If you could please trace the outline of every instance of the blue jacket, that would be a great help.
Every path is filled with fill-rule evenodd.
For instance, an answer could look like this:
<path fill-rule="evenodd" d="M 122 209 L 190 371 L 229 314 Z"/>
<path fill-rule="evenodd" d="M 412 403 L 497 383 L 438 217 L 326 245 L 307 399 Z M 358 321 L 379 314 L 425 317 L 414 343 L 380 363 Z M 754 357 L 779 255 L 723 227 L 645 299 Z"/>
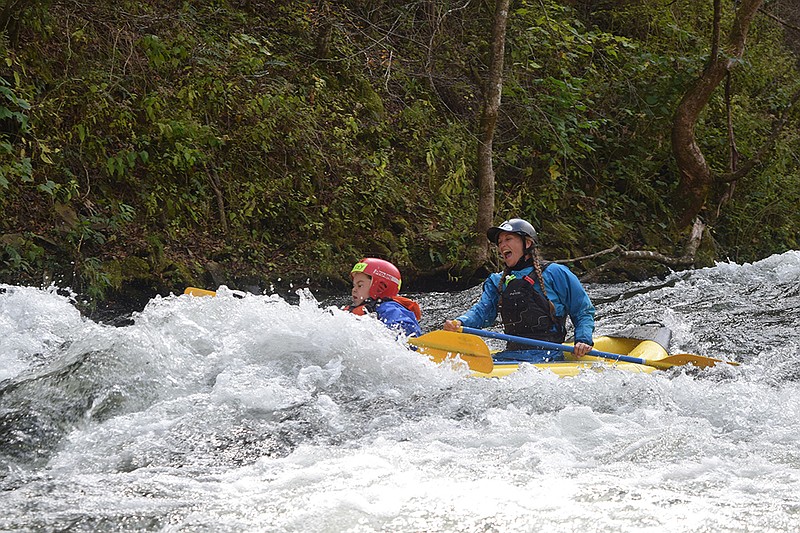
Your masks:
<path fill-rule="evenodd" d="M 401 330 L 407 335 L 421 335 L 422 331 L 414 313 L 400 304 L 394 301 L 384 301 L 377 305 L 375 311 L 378 319 L 385 323 L 389 328 L 397 328 Z"/>
<path fill-rule="evenodd" d="M 578 278 L 565 266 L 552 262 L 543 272 L 542 276 L 547 292 L 548 299 L 554 304 L 556 317 L 569 316 L 575 329 L 575 341 L 593 345 L 594 319 L 595 309 Z M 456 318 L 465 326 L 476 328 L 484 328 L 492 326 L 497 319 L 499 296 L 498 287 L 503 273 L 495 273 L 490 275 L 484 283 L 483 290 L 480 300 L 462 315 Z M 517 271 L 510 272 L 519 278 L 532 274 L 534 267 L 527 267 Z M 541 294 L 541 286 L 537 283 L 534 289 Z"/>

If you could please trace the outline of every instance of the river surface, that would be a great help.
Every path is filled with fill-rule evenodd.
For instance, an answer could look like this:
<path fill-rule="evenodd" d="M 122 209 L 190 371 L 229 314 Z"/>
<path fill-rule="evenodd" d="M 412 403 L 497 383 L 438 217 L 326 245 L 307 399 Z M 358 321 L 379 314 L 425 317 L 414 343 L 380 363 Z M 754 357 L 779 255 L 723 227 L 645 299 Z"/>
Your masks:
<path fill-rule="evenodd" d="M 530 366 L 504 379 L 469 378 L 464 369 L 436 365 L 410 351 L 376 320 L 342 313 L 332 304 L 301 290 L 298 304 L 273 295 L 237 297 L 222 287 L 217 298 L 157 297 L 121 327 L 83 318 L 64 291 L 0 285 L 0 531 L 397 532 L 665 532 L 794 532 L 800 527 L 800 252 L 787 252 L 750 265 L 728 263 L 639 283 L 586 286 L 597 308 L 597 334 L 655 320 L 673 329 L 671 353 L 694 353 L 742 363 L 701 370 L 683 367 L 647 374 L 590 371 L 563 380 Z M 435 329 L 478 299 L 480 286 L 460 293 L 410 295 L 422 301 L 425 331 Z"/>

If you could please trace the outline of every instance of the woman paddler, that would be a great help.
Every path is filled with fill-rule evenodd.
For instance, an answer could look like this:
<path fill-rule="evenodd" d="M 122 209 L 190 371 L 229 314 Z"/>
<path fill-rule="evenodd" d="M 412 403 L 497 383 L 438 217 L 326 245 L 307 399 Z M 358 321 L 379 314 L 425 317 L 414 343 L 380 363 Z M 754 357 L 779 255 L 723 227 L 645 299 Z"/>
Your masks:
<path fill-rule="evenodd" d="M 480 300 L 462 315 L 452 320 L 446 320 L 442 329 L 456 332 L 460 326 L 483 328 L 492 326 L 500 312 L 506 334 L 562 344 L 566 337 L 566 316 L 570 317 L 575 330 L 575 355 L 581 357 L 592 349 L 595 309 L 581 283 L 569 269 L 562 265 L 542 261 L 538 249 L 538 236 L 532 225 L 524 219 L 513 218 L 487 230 L 487 239 L 495 245 L 505 265 L 505 270 L 490 275 L 485 282 Z M 495 360 L 525 361 L 534 363 L 563 360 L 563 352 L 558 350 L 532 349 L 527 345 L 509 342 L 505 350 L 493 355 Z"/>

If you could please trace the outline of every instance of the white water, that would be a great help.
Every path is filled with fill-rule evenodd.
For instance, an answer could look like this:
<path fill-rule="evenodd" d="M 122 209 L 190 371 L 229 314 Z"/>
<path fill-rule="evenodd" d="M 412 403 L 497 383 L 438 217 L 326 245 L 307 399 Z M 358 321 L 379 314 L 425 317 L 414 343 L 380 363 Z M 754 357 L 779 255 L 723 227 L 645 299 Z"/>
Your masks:
<path fill-rule="evenodd" d="M 502 380 L 470 379 L 463 370 L 437 366 L 409 351 L 376 321 L 343 313 L 303 292 L 298 306 L 274 296 L 249 296 L 240 300 L 223 289 L 217 298 L 170 297 L 153 299 L 128 327 L 111 327 L 82 318 L 67 298 L 53 290 L 0 286 L 0 531 L 276 531 L 280 532 L 553 531 L 796 531 L 800 526 L 800 344 L 795 323 L 800 309 L 800 252 L 790 252 L 750 265 L 721 264 L 714 268 L 676 274 L 664 281 L 588 287 L 598 309 L 598 334 L 630 325 L 656 319 L 673 329 L 672 353 L 689 352 L 742 362 L 702 371 L 682 368 L 652 374 L 590 373 L 563 380 L 530 367 Z M 469 305 L 480 294 L 477 288 L 462 293 L 421 295 L 428 332 Z"/>

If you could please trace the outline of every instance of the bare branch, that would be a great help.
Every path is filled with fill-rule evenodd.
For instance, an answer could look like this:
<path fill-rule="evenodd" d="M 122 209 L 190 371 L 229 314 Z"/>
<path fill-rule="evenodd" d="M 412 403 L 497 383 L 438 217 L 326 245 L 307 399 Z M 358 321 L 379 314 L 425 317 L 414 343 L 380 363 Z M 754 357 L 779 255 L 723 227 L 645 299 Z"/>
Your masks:
<path fill-rule="evenodd" d="M 620 245 L 616 245 L 611 248 L 592 254 L 575 258 L 563 260 L 557 260 L 552 262 L 563 264 L 582 261 L 592 259 L 606 255 L 618 252 L 624 250 Z"/>
<path fill-rule="evenodd" d="M 719 54 L 720 28 L 721 12 L 721 0 L 714 0 L 713 4 L 714 6 L 714 10 L 712 34 L 711 61 L 717 61 Z"/>
<path fill-rule="evenodd" d="M 224 197 L 219 176 L 216 169 L 211 170 L 207 169 L 206 172 L 210 183 L 214 191 L 217 203 L 219 218 L 222 231 L 223 234 L 227 234 L 228 229 L 227 224 L 227 217 L 225 207 Z"/>
<path fill-rule="evenodd" d="M 682 256 L 678 257 L 671 257 L 659 252 L 644 250 L 624 250 L 622 246 L 616 245 L 611 248 L 589 255 L 571 259 L 553 261 L 562 264 L 597 258 L 606 255 L 616 254 L 617 255 L 605 263 L 590 270 L 581 277 L 581 281 L 589 281 L 596 278 L 599 274 L 610 269 L 625 260 L 642 260 L 653 261 L 671 267 L 690 266 L 695 263 L 696 254 L 703 237 L 706 225 L 698 216 L 694 221 L 693 226 Z"/>
<path fill-rule="evenodd" d="M 800 27 L 796 25 L 790 23 L 776 16 L 763 8 L 759 8 L 759 12 L 763 14 L 789 29 L 800 32 Z"/>

